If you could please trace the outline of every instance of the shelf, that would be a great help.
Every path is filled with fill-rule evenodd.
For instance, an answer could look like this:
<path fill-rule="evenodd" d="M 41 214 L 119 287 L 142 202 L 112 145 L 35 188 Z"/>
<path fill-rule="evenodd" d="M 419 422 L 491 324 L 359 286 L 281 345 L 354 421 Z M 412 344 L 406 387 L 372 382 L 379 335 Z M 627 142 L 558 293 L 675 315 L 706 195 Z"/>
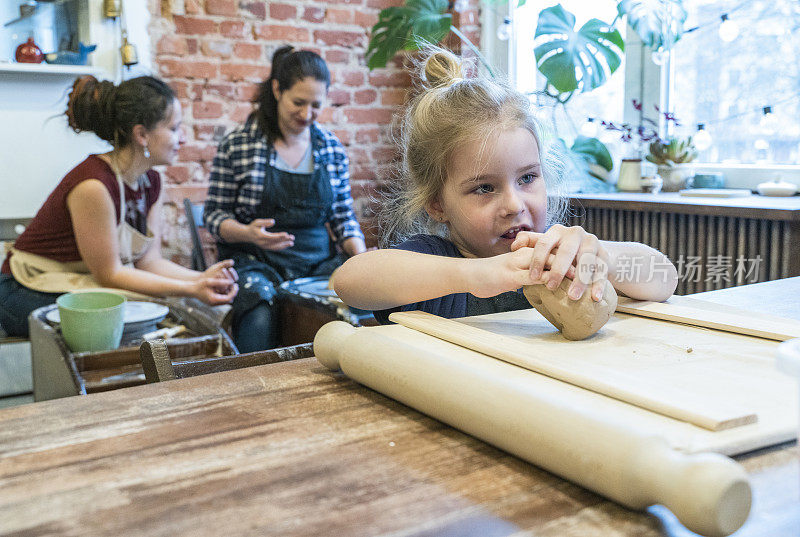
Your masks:
<path fill-rule="evenodd" d="M 97 76 L 102 74 L 102 70 L 93 66 L 83 65 L 63 65 L 40 63 L 42 64 L 32 64 L 9 62 L 4 63 L 0 63 L 0 76 L 4 73 L 19 74 L 45 75 L 68 76 L 76 76 L 89 74 Z"/>

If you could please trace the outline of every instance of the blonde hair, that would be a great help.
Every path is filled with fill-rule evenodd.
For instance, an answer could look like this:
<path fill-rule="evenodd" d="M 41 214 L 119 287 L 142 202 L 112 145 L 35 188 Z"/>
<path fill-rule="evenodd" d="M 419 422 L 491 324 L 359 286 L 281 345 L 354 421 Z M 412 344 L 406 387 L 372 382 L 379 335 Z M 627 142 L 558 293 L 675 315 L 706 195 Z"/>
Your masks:
<path fill-rule="evenodd" d="M 435 47 L 428 47 L 426 56 L 418 61 L 419 75 L 423 90 L 410 102 L 401 119 L 399 141 L 402 152 L 402 160 L 381 201 L 379 216 L 383 246 L 392 245 L 418 233 L 447 236 L 447 228 L 429 216 L 425 207 L 439 195 L 446 181 L 449 161 L 457 148 L 476 140 L 489 140 L 497 132 L 520 127 L 529 130 L 535 138 L 539 148 L 542 171 L 550 198 L 547 205 L 548 226 L 560 220 L 566 210 L 566 201 L 563 195 L 563 175 L 558 160 L 550 150 L 542 147 L 541 129 L 532 112 L 530 102 L 527 97 L 504 82 L 488 79 L 480 75 L 465 79 L 461 60 L 451 52 Z"/>

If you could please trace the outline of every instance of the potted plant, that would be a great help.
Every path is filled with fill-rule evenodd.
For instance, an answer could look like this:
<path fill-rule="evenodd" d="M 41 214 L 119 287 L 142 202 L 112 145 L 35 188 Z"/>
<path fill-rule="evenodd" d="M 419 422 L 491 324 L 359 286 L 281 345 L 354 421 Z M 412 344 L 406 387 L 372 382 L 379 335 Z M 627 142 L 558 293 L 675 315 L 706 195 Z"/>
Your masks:
<path fill-rule="evenodd" d="M 677 137 L 671 137 L 665 140 L 657 140 L 650 142 L 649 151 L 645 158 L 658 166 L 658 172 L 663 181 L 662 191 L 678 191 L 686 186 L 687 179 L 694 175 L 694 169 L 690 164 L 698 155 L 691 136 L 685 138 Z"/>

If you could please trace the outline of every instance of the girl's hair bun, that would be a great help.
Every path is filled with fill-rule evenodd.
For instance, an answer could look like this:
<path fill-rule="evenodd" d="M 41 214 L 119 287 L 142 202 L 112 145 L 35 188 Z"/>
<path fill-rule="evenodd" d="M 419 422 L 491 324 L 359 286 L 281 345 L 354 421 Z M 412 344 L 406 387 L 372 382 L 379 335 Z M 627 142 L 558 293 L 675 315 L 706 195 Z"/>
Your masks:
<path fill-rule="evenodd" d="M 423 79 L 431 87 L 447 87 L 463 79 L 461 61 L 454 53 L 441 49 L 437 49 L 429 55 L 423 64 Z"/>

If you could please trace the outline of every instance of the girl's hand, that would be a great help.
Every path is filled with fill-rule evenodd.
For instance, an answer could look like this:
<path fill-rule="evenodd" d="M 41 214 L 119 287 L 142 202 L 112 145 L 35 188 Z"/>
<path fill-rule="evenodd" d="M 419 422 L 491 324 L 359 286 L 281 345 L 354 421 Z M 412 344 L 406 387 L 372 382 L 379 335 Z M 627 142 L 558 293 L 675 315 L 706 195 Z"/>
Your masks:
<path fill-rule="evenodd" d="M 223 260 L 213 265 L 201 273 L 201 277 L 226 279 L 231 283 L 238 281 L 238 275 L 234 268 L 234 264 L 233 260 Z"/>
<path fill-rule="evenodd" d="M 212 306 L 231 303 L 238 292 L 238 284 L 232 282 L 226 278 L 219 278 L 202 276 L 191 283 L 190 294 L 196 298 Z"/>
<path fill-rule="evenodd" d="M 547 283 L 550 274 L 546 269 L 538 278 L 534 278 L 531 272 L 531 265 L 535 249 L 526 247 L 518 247 L 512 252 L 487 258 L 468 259 L 470 269 L 467 275 L 469 283 L 470 293 L 480 298 L 492 297 L 505 292 L 517 290 L 525 285 L 542 284 Z M 549 268 L 556 258 L 554 255 L 550 255 L 545 268 Z M 574 268 L 570 266 L 567 273 L 568 278 L 574 276 Z"/>
<path fill-rule="evenodd" d="M 285 232 L 272 233 L 265 230 L 275 225 L 274 219 L 255 219 L 247 225 L 247 235 L 250 242 L 266 250 L 279 251 L 290 247 L 294 245 L 294 236 Z"/>
<path fill-rule="evenodd" d="M 565 276 L 569 277 L 569 267 L 574 267 L 575 276 L 568 290 L 569 299 L 578 300 L 590 285 L 593 300 L 598 301 L 602 298 L 608 273 L 609 256 L 595 235 L 589 233 L 579 226 L 566 227 L 556 223 L 546 233 L 520 232 L 511 246 L 512 252 L 525 248 L 534 248 L 530 267 L 531 279 L 540 280 L 549 262 L 549 272 L 547 280 L 547 287 L 552 290 L 558 287 Z"/>

